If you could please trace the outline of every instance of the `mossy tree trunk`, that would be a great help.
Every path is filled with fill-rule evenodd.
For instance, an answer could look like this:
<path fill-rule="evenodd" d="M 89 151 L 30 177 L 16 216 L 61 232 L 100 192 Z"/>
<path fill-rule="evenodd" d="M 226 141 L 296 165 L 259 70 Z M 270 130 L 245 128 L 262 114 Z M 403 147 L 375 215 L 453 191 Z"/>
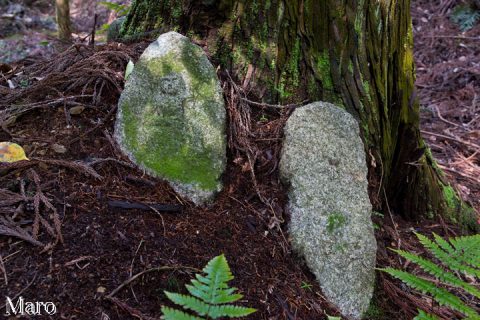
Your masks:
<path fill-rule="evenodd" d="M 58 34 L 60 39 L 66 41 L 71 41 L 71 24 L 70 17 L 69 0 L 56 0 L 56 17 L 58 28 Z"/>
<path fill-rule="evenodd" d="M 419 129 L 419 108 L 414 89 L 415 72 L 414 67 L 412 29 L 409 0 L 182 0 L 135 0 L 122 30 L 124 36 L 137 34 L 160 28 L 164 30 L 176 30 L 204 42 L 214 61 L 229 69 L 242 81 L 249 73 L 250 87 L 263 101 L 284 103 L 306 99 L 329 101 L 341 106 L 358 118 L 360 124 L 370 167 L 371 196 L 377 210 L 386 209 L 385 193 L 389 207 L 410 218 L 439 213 L 452 213 L 453 205 L 446 195 L 450 189 L 442 181 L 442 177 L 421 137 Z M 454 194 L 456 210 L 460 212 L 462 205 Z"/>

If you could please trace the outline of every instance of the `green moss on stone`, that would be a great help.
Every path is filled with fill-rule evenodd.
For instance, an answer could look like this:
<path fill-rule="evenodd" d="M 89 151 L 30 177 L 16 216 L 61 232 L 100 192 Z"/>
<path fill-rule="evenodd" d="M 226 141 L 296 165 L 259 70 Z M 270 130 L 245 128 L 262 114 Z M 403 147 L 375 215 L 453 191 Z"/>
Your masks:
<path fill-rule="evenodd" d="M 335 232 L 337 229 L 342 227 L 346 222 L 346 218 L 343 214 L 339 213 L 332 213 L 328 216 L 327 221 L 327 225 L 326 227 L 328 232 L 331 233 Z"/>
<path fill-rule="evenodd" d="M 185 46 L 180 57 L 172 53 L 154 61 L 137 63 L 135 70 L 137 74 L 148 74 L 148 79 L 158 79 L 160 84 L 165 78 L 183 72 L 187 69 L 191 83 L 191 90 L 196 96 L 185 98 L 181 96 L 171 99 L 167 96 L 160 101 L 156 101 L 154 97 L 143 97 L 136 95 L 123 101 L 122 109 L 124 120 L 125 143 L 137 162 L 156 175 L 168 179 L 182 183 L 198 185 L 201 189 L 215 191 L 218 187 L 218 181 L 222 169 L 212 166 L 212 155 L 216 154 L 218 150 L 213 150 L 207 146 L 203 146 L 202 151 L 192 149 L 196 147 L 194 143 L 198 140 L 198 132 L 189 132 L 184 119 L 181 114 L 186 99 L 194 99 L 194 104 L 202 106 L 208 105 L 217 93 L 218 89 L 214 80 L 216 76 L 213 69 L 205 68 L 198 62 L 202 55 L 201 49 L 194 46 Z M 215 115 L 198 112 L 193 108 L 196 118 L 209 126 L 210 117 L 215 117 Z M 177 82 L 182 83 L 183 79 L 178 74 Z M 149 133 L 146 137 L 142 135 L 142 130 Z M 222 141 L 218 141 L 217 145 L 223 146 Z M 213 111 L 205 107 L 204 112 Z M 172 88 L 181 92 L 182 88 Z"/>

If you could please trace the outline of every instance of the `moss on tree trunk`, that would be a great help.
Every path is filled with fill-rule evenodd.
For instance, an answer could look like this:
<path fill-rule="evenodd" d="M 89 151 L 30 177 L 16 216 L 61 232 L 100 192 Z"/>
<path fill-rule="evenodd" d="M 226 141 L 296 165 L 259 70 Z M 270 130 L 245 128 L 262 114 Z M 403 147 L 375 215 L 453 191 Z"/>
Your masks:
<path fill-rule="evenodd" d="M 419 127 L 419 108 L 414 89 L 415 71 L 414 66 L 412 28 L 410 13 L 410 0 L 256 0 L 160 0 L 134 0 L 131 11 L 122 29 L 123 35 L 132 35 L 160 28 L 177 31 L 206 42 L 206 46 L 214 61 L 231 70 L 241 82 L 249 74 L 250 88 L 265 101 L 284 103 L 306 99 L 328 101 L 342 106 L 359 120 L 370 166 L 371 197 L 377 210 L 385 209 L 386 205 L 408 218 L 441 214 L 456 220 L 467 209 L 453 193 L 456 203 L 449 201 L 451 188 L 447 186 L 420 134 Z"/>

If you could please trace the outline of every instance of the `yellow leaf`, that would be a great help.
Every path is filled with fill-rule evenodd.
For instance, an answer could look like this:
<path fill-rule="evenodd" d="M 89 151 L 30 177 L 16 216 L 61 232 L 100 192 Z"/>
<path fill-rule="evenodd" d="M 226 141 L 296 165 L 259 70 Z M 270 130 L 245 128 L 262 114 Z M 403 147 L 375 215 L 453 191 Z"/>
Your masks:
<path fill-rule="evenodd" d="M 26 156 L 25 152 L 22 147 L 17 144 L 9 142 L 0 142 L 0 162 L 5 162 L 10 163 L 19 161 L 24 160 L 29 160 Z"/>

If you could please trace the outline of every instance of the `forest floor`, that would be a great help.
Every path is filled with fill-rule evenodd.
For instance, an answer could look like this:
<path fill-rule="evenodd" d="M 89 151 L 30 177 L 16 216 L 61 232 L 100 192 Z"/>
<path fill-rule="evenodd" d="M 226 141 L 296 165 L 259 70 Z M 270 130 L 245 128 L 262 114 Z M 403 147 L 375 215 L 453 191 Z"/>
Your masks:
<path fill-rule="evenodd" d="M 22 104 L 17 113 L 9 113 L 9 124 L 0 131 L 0 141 L 14 141 L 23 145 L 32 161 L 0 165 L 0 213 L 13 219 L 0 218 L 0 232 L 12 235 L 0 238 L 0 296 L 23 297 L 28 301 L 54 301 L 59 313 L 51 319 L 160 319 L 160 306 L 168 303 L 162 290 L 183 291 L 183 286 L 193 275 L 191 268 L 200 269 L 213 257 L 224 252 L 235 276 L 233 283 L 245 296 L 241 303 L 259 309 L 250 319 L 322 319 L 339 313 L 325 301 L 314 277 L 291 251 L 286 233 L 288 221 L 285 192 L 278 178 L 276 164 L 282 125 L 289 111 L 251 109 L 251 127 L 260 156 L 256 168 L 257 187 L 253 185 L 247 158 L 230 143 L 225 187 L 211 208 L 199 208 L 179 198 L 168 185 L 132 167 L 120 153 L 112 138 L 116 106 L 123 84 L 123 74 L 127 61 L 136 60 L 147 44 L 90 46 L 85 43 L 66 48 L 61 54 L 53 53 L 62 45 L 49 38 L 53 49 L 18 61 L 0 65 L 0 113 L 12 104 Z M 415 0 L 412 7 L 414 23 L 418 92 L 422 108 L 422 128 L 434 155 L 464 199 L 480 210 L 479 155 L 477 145 L 480 135 L 480 79 L 479 26 L 463 35 L 443 12 L 444 6 L 430 1 Z M 405 267 L 386 247 L 393 247 L 423 252 L 411 230 L 448 236 L 462 234 L 458 228 L 441 221 L 405 222 L 396 212 L 375 218 L 379 266 Z M 368 319 L 412 319 L 417 307 L 430 309 L 447 320 L 456 316 L 384 275 L 377 272 L 377 288 Z M 125 209 L 117 206 L 126 202 L 146 205 L 144 209 Z M 135 275 L 150 270 L 113 295 L 113 291 Z M 154 205 L 174 204 L 174 211 L 167 212 Z M 269 120 L 258 120 L 265 111 Z M 157 271 L 162 266 L 172 267 L 167 271 Z M 41 57 L 55 55 L 49 62 Z M 266 138 L 277 142 L 265 143 Z"/>
<path fill-rule="evenodd" d="M 439 165 L 443 169 L 450 180 L 455 182 L 455 187 L 464 199 L 472 203 L 475 208 L 480 209 L 480 28 L 479 24 L 468 32 L 460 32 L 458 26 L 452 23 L 449 18 L 449 11 L 456 1 L 446 1 L 434 2 L 426 0 L 413 0 L 412 13 L 414 27 L 415 55 L 417 70 L 417 91 L 421 106 L 421 125 L 424 137 L 428 143 Z"/>

